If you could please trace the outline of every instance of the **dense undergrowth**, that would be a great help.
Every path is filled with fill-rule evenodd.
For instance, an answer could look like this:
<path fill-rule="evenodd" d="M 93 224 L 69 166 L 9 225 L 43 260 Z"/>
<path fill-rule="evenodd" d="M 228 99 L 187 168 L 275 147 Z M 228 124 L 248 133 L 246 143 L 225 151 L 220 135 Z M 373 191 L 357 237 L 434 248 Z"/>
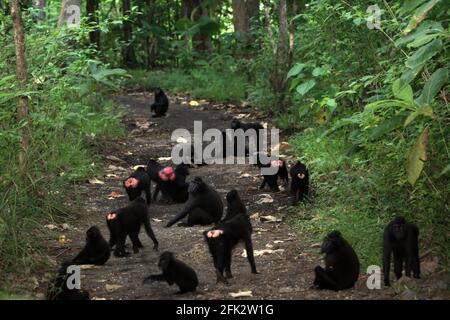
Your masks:
<path fill-rule="evenodd" d="M 31 284 L 16 279 L 26 280 L 31 271 L 47 262 L 45 256 L 40 254 L 47 230 L 43 226 L 46 222 L 59 222 L 70 214 L 64 202 L 68 197 L 73 198 L 75 183 L 85 180 L 98 172 L 98 162 L 94 153 L 90 151 L 90 146 L 96 139 L 120 135 L 122 130 L 119 124 L 120 115 L 115 109 L 113 103 L 107 100 L 106 94 L 117 85 L 117 76 L 126 75 L 124 70 L 110 69 L 95 58 L 95 51 L 82 45 L 85 34 L 82 30 L 55 29 L 41 25 L 28 29 L 26 41 L 29 79 L 28 88 L 21 90 L 16 81 L 15 68 L 14 41 L 10 32 L 10 24 L 6 23 L 3 27 L 0 45 L 0 156 L 0 290 L 16 291 Z M 25 126 L 30 128 L 32 136 L 30 146 L 26 153 L 26 171 L 22 172 L 17 164 L 17 159 L 21 130 Z M 29 123 L 17 123 L 15 118 L 17 97 L 24 95 L 29 96 Z M 9 21 L 0 17 L 2 21 Z"/>

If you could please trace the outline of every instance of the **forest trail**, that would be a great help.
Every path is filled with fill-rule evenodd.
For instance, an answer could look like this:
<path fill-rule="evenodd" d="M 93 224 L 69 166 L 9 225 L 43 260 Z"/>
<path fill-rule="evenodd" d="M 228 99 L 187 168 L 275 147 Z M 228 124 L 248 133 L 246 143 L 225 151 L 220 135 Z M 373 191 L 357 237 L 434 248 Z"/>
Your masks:
<path fill-rule="evenodd" d="M 201 233 L 206 227 L 179 227 L 163 228 L 165 224 L 184 204 L 165 204 L 159 200 L 149 206 L 152 227 L 160 244 L 159 252 L 153 251 L 151 241 L 141 229 L 140 238 L 144 245 L 143 250 L 126 258 L 111 257 L 105 266 L 82 268 L 81 288 L 88 291 L 93 299 L 231 299 L 230 292 L 251 291 L 252 295 L 246 299 L 387 299 L 391 297 L 389 290 L 369 290 L 366 286 L 367 276 L 363 273 L 354 289 L 338 292 L 312 290 L 313 270 L 317 264 L 323 264 L 317 243 L 312 245 L 305 241 L 303 236 L 284 222 L 269 223 L 253 218 L 252 223 L 254 228 L 253 241 L 255 251 L 270 249 L 275 252 L 256 257 L 256 264 L 259 274 L 251 274 L 247 259 L 242 257 L 243 249 L 242 243 L 234 252 L 232 270 L 234 276 L 229 285 L 217 284 L 212 261 Z M 112 191 L 125 195 L 122 183 L 136 165 L 145 165 L 150 158 L 170 157 L 171 148 L 174 143 L 170 141 L 171 132 L 177 128 L 186 128 L 192 132 L 194 119 L 203 121 L 203 128 L 227 129 L 234 113 L 248 113 L 248 111 L 216 105 L 192 107 L 183 98 L 170 96 L 171 104 L 167 118 L 150 119 L 149 101 L 153 98 L 147 93 L 137 92 L 118 95 L 114 98 L 127 112 L 123 120 L 128 132 L 126 138 L 113 141 L 103 141 L 96 149 L 103 161 L 106 176 L 97 178 L 105 184 L 83 184 L 79 186 L 80 207 L 76 209 L 81 215 L 65 234 L 72 242 L 65 246 L 50 246 L 51 256 L 59 262 L 75 256 L 85 243 L 85 231 L 92 225 L 99 226 L 105 238 L 110 237 L 105 222 L 105 214 L 128 203 L 127 197 L 108 199 Z M 289 204 L 287 191 L 276 193 L 258 190 L 261 179 L 255 166 L 247 165 L 210 165 L 191 169 L 190 178 L 201 176 L 221 194 L 226 204 L 225 195 L 230 189 L 237 189 L 251 216 L 256 214 L 281 216 L 279 208 Z M 199 277 L 199 285 L 196 292 L 183 295 L 174 295 L 178 288 L 169 286 L 164 282 L 142 285 L 142 280 L 150 274 L 159 273 L 157 263 L 159 254 L 166 250 L 173 251 L 177 257 L 195 269 Z M 274 203 L 256 204 L 263 193 L 270 193 L 274 199 Z M 149 120 L 150 124 L 148 130 L 141 125 Z M 242 173 L 249 173 L 251 177 L 242 177 Z"/>

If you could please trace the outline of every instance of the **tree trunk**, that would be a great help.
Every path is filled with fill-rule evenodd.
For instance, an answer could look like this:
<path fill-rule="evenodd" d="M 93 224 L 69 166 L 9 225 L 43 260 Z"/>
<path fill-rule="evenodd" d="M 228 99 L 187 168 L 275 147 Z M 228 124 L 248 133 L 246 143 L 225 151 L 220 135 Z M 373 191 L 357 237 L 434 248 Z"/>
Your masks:
<path fill-rule="evenodd" d="M 271 80 L 272 86 L 274 91 L 278 97 L 278 104 L 281 110 L 283 110 L 285 106 L 286 75 L 288 71 L 289 57 L 289 37 L 288 20 L 286 0 L 279 0 L 278 6 L 279 24 L 279 28 L 278 43 L 276 49 L 276 56 L 275 69 L 272 75 Z"/>
<path fill-rule="evenodd" d="M 97 14 L 99 7 L 99 0 L 87 0 L 86 3 L 86 10 L 88 17 L 87 23 L 91 30 L 89 33 L 90 43 L 94 45 L 95 45 L 96 49 L 100 51 L 100 30 L 98 26 L 98 22 L 99 23 Z"/>
<path fill-rule="evenodd" d="M 194 21 L 197 21 L 200 17 L 204 16 L 208 16 L 208 12 L 206 8 L 201 6 L 201 0 L 184 0 L 182 9 L 184 17 Z M 212 48 L 211 40 L 210 36 L 203 34 L 199 32 L 194 35 L 193 39 L 194 45 L 194 49 L 198 51 L 204 51 L 211 50 Z M 196 11 L 193 17 L 192 14 Z"/>
<path fill-rule="evenodd" d="M 41 21 L 46 19 L 46 11 L 45 13 L 46 1 L 44 0 L 34 0 L 33 3 L 33 8 L 37 11 L 35 16 L 35 20 L 37 21 Z"/>
<path fill-rule="evenodd" d="M 200 32 L 196 33 L 193 38 L 195 44 L 194 48 L 198 51 L 211 51 L 212 49 L 211 37 Z M 196 16 L 196 20 L 200 19 L 200 17 L 208 16 L 208 11 L 206 7 L 203 7 L 199 8 L 195 16 Z"/>
<path fill-rule="evenodd" d="M 11 15 L 13 23 L 14 40 L 16 59 L 16 71 L 17 77 L 20 83 L 21 90 L 25 90 L 27 82 L 27 66 L 25 54 L 25 37 L 19 2 L 19 0 L 10 0 Z M 26 172 L 26 153 L 30 142 L 31 134 L 29 124 L 22 130 L 20 143 L 21 147 L 18 158 L 20 168 L 22 172 Z M 17 109 L 17 122 L 28 121 L 28 97 L 24 96 L 19 98 Z"/>
<path fill-rule="evenodd" d="M 260 0 L 232 0 L 233 16 L 234 31 L 237 33 L 248 33 L 251 28 L 251 23 L 255 18 L 259 17 L 259 12 Z"/>
<path fill-rule="evenodd" d="M 146 37 L 147 64 L 147 70 L 151 70 L 152 69 L 156 66 L 156 62 L 158 46 L 158 42 L 156 38 L 152 35 L 148 34 Z M 149 25 L 155 24 L 157 22 L 153 19 L 155 18 L 154 9 L 155 4 L 155 0 L 146 0 L 147 12 L 147 21 Z"/>
<path fill-rule="evenodd" d="M 137 63 L 134 47 L 132 43 L 132 23 L 129 19 L 131 12 L 131 0 L 122 0 L 122 13 L 124 17 L 123 22 L 123 34 L 124 46 L 123 55 L 124 65 L 128 67 L 132 68 L 136 67 Z M 125 18 L 126 15 L 129 18 Z"/>
<path fill-rule="evenodd" d="M 295 20 L 291 19 L 290 23 L 289 24 L 289 49 L 288 68 L 290 68 L 291 67 L 293 63 L 293 59 L 295 43 L 295 30 L 296 32 Z M 291 0 L 292 2 L 292 16 L 296 16 L 299 12 L 299 8 L 297 0 Z"/>
<path fill-rule="evenodd" d="M 67 26 L 78 25 L 79 27 L 80 19 L 80 13 L 81 9 L 80 6 L 81 0 L 62 0 L 61 8 L 58 20 L 58 27 L 62 27 L 65 24 L 69 25 Z"/>
<path fill-rule="evenodd" d="M 246 33 L 250 31 L 250 26 L 249 13 L 247 9 L 247 4 L 245 1 L 241 0 L 232 0 L 233 18 L 234 32 L 237 33 Z"/>

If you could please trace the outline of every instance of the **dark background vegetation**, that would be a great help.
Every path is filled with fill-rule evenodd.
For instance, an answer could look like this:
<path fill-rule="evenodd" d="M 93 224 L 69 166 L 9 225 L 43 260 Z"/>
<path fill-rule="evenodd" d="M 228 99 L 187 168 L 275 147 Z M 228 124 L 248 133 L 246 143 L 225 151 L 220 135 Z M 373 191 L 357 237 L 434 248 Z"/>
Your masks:
<path fill-rule="evenodd" d="M 441 266 L 447 269 L 449 254 L 449 174 L 450 168 L 449 135 L 449 2 L 434 0 L 353 1 L 312 0 L 242 1 L 192 0 L 172 1 L 150 0 L 84 0 L 20 1 L 25 38 L 27 79 L 18 82 L 16 67 L 17 60 L 11 12 L 12 1 L 0 1 L 0 289 L 8 290 L 15 279 L 24 279 L 36 268 L 46 263 L 41 239 L 45 231 L 42 224 L 63 219 L 72 212 L 63 204 L 66 198 L 76 198 L 76 185 L 98 172 L 97 160 L 91 147 L 103 139 L 123 134 L 119 113 L 108 99 L 109 94 L 126 86 L 147 89 L 156 85 L 172 93 L 182 93 L 219 102 L 246 103 L 259 112 L 273 119 L 276 126 L 292 133 L 291 142 L 297 157 L 309 165 L 315 197 L 311 204 L 303 205 L 289 213 L 294 224 L 315 242 L 331 229 L 339 229 L 359 252 L 363 265 L 381 264 L 381 235 L 383 227 L 393 216 L 403 215 L 420 226 L 422 251 L 430 250 L 439 257 Z M 64 27 L 64 8 L 71 4 L 81 5 L 81 28 Z M 368 29 L 368 6 L 377 4 L 381 11 L 381 29 Z M 21 102 L 27 104 L 27 115 L 20 115 Z"/>

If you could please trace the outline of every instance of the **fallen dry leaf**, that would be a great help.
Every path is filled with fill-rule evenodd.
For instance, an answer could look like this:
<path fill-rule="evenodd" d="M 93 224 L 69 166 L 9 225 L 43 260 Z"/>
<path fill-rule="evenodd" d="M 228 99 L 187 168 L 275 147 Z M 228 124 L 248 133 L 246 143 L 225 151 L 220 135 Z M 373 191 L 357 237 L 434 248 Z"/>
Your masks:
<path fill-rule="evenodd" d="M 106 291 L 111 293 L 112 292 L 113 292 L 123 287 L 122 285 L 112 285 L 106 284 L 105 287 Z"/>
<path fill-rule="evenodd" d="M 252 296 L 252 291 L 238 291 L 240 292 L 233 293 L 233 292 L 228 294 L 233 298 L 246 297 L 252 297 L 253 295 Z"/>
<path fill-rule="evenodd" d="M 254 250 L 254 256 L 256 257 L 265 255 L 269 254 L 278 253 L 284 253 L 285 250 L 283 249 L 275 249 L 277 250 L 269 249 L 263 249 L 261 250 Z M 244 249 L 242 254 L 240 255 L 244 258 L 247 258 L 247 254 L 245 249 Z"/>
<path fill-rule="evenodd" d="M 252 176 L 248 173 L 244 173 L 242 174 L 237 178 L 241 179 L 244 178 L 248 178 Z"/>
<path fill-rule="evenodd" d="M 265 216 L 261 216 L 260 219 L 261 222 L 279 222 L 283 221 L 281 219 L 271 215 L 267 215 Z"/>
<path fill-rule="evenodd" d="M 70 243 L 73 241 L 69 239 L 67 239 L 65 235 L 60 235 L 58 239 L 58 241 L 60 245 L 64 245 L 68 243 Z"/>
<path fill-rule="evenodd" d="M 156 218 L 152 218 L 153 221 L 158 222 L 158 223 L 164 221 Z"/>
<path fill-rule="evenodd" d="M 83 270 L 95 269 L 99 269 L 100 267 L 100 266 L 89 264 L 85 265 L 79 265 L 80 269 Z"/>
<path fill-rule="evenodd" d="M 267 194 L 260 194 L 261 198 L 262 199 L 260 199 L 255 203 L 259 204 L 262 204 L 273 203 L 274 200 L 271 195 Z"/>
<path fill-rule="evenodd" d="M 52 224 L 47 224 L 49 225 L 45 225 L 45 227 L 51 230 L 57 229 L 58 227 L 56 225 Z"/>
<path fill-rule="evenodd" d="M 70 228 L 69 224 L 65 223 L 62 224 L 62 229 L 65 230 L 69 230 Z"/>
<path fill-rule="evenodd" d="M 113 155 L 110 155 L 106 156 L 106 159 L 113 161 L 120 162 L 124 163 L 125 161 Z"/>
<path fill-rule="evenodd" d="M 106 300 L 106 298 L 96 297 L 92 297 L 91 301 L 92 300 Z"/>
<path fill-rule="evenodd" d="M 199 102 L 195 101 L 196 100 L 192 100 L 189 102 L 189 106 L 194 107 L 198 107 L 199 106 Z"/>
<path fill-rule="evenodd" d="M 98 178 L 92 178 L 94 179 L 90 179 L 88 180 L 90 184 L 98 184 L 102 185 L 106 184 L 102 181 L 97 179 Z"/>
<path fill-rule="evenodd" d="M 150 122 L 149 121 L 141 122 L 137 121 L 136 124 L 137 127 L 141 129 L 149 129 L 150 125 Z"/>
<path fill-rule="evenodd" d="M 254 213 L 254 214 L 250 216 L 250 218 L 255 220 L 259 218 L 260 216 L 261 215 L 257 212 L 258 213 Z"/>
<path fill-rule="evenodd" d="M 120 193 L 121 192 L 112 191 L 114 192 L 112 192 L 108 195 L 108 199 L 111 200 L 115 199 L 116 198 L 125 197 L 125 195 Z"/>

